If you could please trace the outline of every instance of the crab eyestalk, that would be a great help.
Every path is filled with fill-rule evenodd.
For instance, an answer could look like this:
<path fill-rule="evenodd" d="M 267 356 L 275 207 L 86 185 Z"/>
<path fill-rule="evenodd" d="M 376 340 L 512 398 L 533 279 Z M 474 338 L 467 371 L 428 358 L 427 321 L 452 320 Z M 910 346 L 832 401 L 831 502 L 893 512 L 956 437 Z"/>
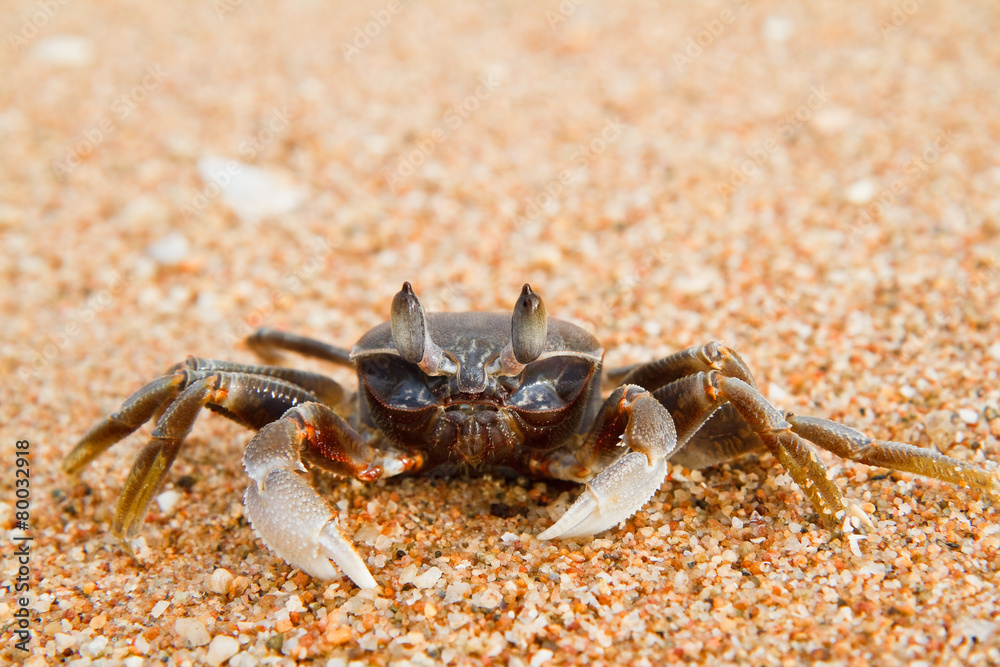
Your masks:
<path fill-rule="evenodd" d="M 416 363 L 427 375 L 437 375 L 453 373 L 457 370 L 457 366 L 431 338 L 427 325 L 425 313 L 409 282 L 404 282 L 401 290 L 394 297 L 391 308 L 390 325 L 393 342 L 400 357 L 411 363 Z"/>
<path fill-rule="evenodd" d="M 426 326 L 425 314 L 421 305 L 408 282 L 404 282 L 401 291 L 396 294 L 392 302 L 390 323 L 393 342 L 400 356 L 405 360 L 412 363 L 418 363 L 423 359 L 426 342 L 429 337 Z"/>
<path fill-rule="evenodd" d="M 522 372 L 527 364 L 538 359 L 542 354 L 546 342 L 548 321 L 544 305 L 540 297 L 529 286 L 526 282 L 514 307 L 511 322 L 511 340 L 487 367 L 487 373 L 493 375 L 516 376 Z"/>
<path fill-rule="evenodd" d="M 527 364 L 537 359 L 541 354 L 545 346 L 547 335 L 547 317 L 544 305 L 540 297 L 530 289 L 530 285 L 526 283 L 523 287 L 520 295 L 514 307 L 511 330 L 511 341 L 514 357 L 518 363 Z"/>

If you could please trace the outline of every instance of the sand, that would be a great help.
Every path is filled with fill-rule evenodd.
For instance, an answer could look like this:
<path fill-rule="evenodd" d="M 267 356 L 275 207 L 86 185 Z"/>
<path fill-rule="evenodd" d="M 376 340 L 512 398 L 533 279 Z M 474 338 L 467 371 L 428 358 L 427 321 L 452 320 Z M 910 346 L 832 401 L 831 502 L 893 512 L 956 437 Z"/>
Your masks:
<path fill-rule="evenodd" d="M 262 546 L 243 517 L 241 453 L 250 433 L 213 414 L 199 419 L 146 522 L 137 561 L 109 535 L 114 502 L 149 426 L 100 458 L 75 481 L 61 474 L 59 462 L 85 430 L 139 387 L 188 355 L 253 362 L 241 339 L 259 325 L 283 328 L 346 346 L 387 316 L 392 295 L 408 279 L 429 310 L 509 310 L 525 281 L 543 297 L 549 314 L 587 327 L 603 340 L 608 366 L 639 362 L 718 337 L 741 352 L 774 404 L 990 466 L 1000 452 L 1000 162 L 998 7 L 990 3 L 614 3 L 282 3 L 280 11 L 260 3 L 217 0 L 212 3 L 23 3 L 6 17 L 0 81 L 0 315 L 0 419 L 7 470 L 0 478 L 4 543 L 1 660 L 78 665 L 504 664 L 988 665 L 1000 663 L 1000 515 L 995 504 L 971 490 L 825 457 L 846 495 L 869 511 L 877 526 L 864 540 L 840 538 L 816 523 L 812 507 L 769 454 L 698 472 L 676 468 L 649 505 L 618 528 L 591 539 L 540 542 L 535 538 L 578 492 L 573 485 L 529 479 L 394 479 L 369 486 L 317 477 L 382 588 L 364 593 L 345 578 L 321 582 L 291 568 Z M 15 530 L 15 444 L 29 441 L 30 513 L 28 531 Z M 18 546 L 28 537 L 29 651 L 18 650 Z M 324 363 L 289 359 L 351 385 L 351 373 Z"/>

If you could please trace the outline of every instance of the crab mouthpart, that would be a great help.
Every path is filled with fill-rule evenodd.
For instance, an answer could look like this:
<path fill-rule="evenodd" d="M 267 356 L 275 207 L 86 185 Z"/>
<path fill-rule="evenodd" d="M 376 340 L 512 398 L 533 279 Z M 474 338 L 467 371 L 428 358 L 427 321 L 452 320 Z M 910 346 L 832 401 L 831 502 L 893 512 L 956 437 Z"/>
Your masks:
<path fill-rule="evenodd" d="M 479 410 L 498 410 L 503 407 L 505 407 L 505 403 L 498 397 L 494 396 L 488 396 L 484 394 L 472 395 L 464 394 L 446 398 L 442 401 L 443 407 L 447 410 L 457 410 L 470 413 Z"/>
<path fill-rule="evenodd" d="M 452 450 L 466 463 L 474 467 L 494 458 L 498 452 L 505 451 L 508 429 L 504 415 L 495 403 L 488 401 L 476 404 L 460 403 L 449 407 L 444 413 L 439 423 L 442 429 L 440 435 L 443 442 L 447 442 Z"/>

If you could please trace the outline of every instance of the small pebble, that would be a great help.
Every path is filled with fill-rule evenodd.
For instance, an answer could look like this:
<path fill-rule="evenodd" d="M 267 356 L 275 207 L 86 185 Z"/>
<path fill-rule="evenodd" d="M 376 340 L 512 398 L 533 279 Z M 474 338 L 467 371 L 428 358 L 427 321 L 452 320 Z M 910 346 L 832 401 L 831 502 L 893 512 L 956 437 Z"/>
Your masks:
<path fill-rule="evenodd" d="M 208 577 L 207 588 L 212 592 L 218 594 L 225 594 L 229 593 L 231 584 L 235 577 L 231 572 L 224 568 L 218 568 Z"/>
<path fill-rule="evenodd" d="M 414 578 L 413 582 L 416 587 L 422 589 L 432 588 L 442 576 L 442 571 L 437 567 L 432 567 Z"/>
<path fill-rule="evenodd" d="M 813 116 L 812 121 L 813 127 L 820 133 L 827 136 L 834 135 L 850 127 L 855 115 L 849 108 L 833 105 L 821 107 Z"/>
<path fill-rule="evenodd" d="M 865 539 L 862 535 L 855 534 L 848 535 L 849 548 L 853 555 L 860 558 L 862 556 L 862 552 L 859 546 L 859 542 Z"/>
<path fill-rule="evenodd" d="M 243 222 L 253 223 L 262 218 L 294 211 L 306 198 L 307 190 L 302 186 L 293 183 L 268 170 L 221 157 L 207 156 L 198 161 L 198 170 L 206 186 L 204 193 L 211 193 L 215 187 L 221 190 L 223 200 Z"/>
<path fill-rule="evenodd" d="M 965 424 L 972 425 L 976 424 L 979 420 L 979 414 L 976 410 L 964 408 L 966 409 L 959 409 L 958 412 L 959 417 Z"/>
<path fill-rule="evenodd" d="M 74 35 L 54 35 L 40 40 L 30 52 L 30 57 L 35 60 L 51 64 L 72 67 L 86 67 L 94 62 L 94 44 L 92 40 L 86 37 Z"/>
<path fill-rule="evenodd" d="M 258 659 L 246 651 L 242 651 L 233 656 L 228 663 L 229 667 L 256 667 L 260 664 Z"/>
<path fill-rule="evenodd" d="M 489 586 L 484 590 L 473 595 L 471 599 L 471 604 L 475 607 L 486 609 L 494 609 L 501 603 L 503 599 L 498 589 L 494 586 Z"/>
<path fill-rule="evenodd" d="M 174 625 L 174 629 L 184 645 L 189 648 L 207 645 L 211 638 L 207 631 L 205 624 L 199 619 L 193 618 L 178 618 Z"/>
<path fill-rule="evenodd" d="M 863 179 L 853 183 L 846 188 L 844 194 L 845 198 L 849 203 L 860 206 L 870 202 L 877 192 L 876 184 L 871 179 Z"/>
<path fill-rule="evenodd" d="M 169 602 L 164 600 L 156 603 L 151 610 L 150 615 L 155 618 L 159 618 L 163 613 L 170 605 Z"/>
<path fill-rule="evenodd" d="M 73 635 L 65 633 L 55 633 L 53 639 L 54 639 L 57 651 L 62 652 L 68 649 L 71 649 L 76 646 L 77 638 Z"/>
<path fill-rule="evenodd" d="M 155 498 L 160 510 L 163 514 L 171 514 L 178 501 L 181 497 L 181 495 L 178 491 L 171 489 L 158 494 Z"/>
<path fill-rule="evenodd" d="M 222 635 L 216 635 L 211 641 L 206 655 L 205 660 L 209 665 L 217 666 L 236 655 L 239 650 L 239 642 L 233 637 Z"/>
<path fill-rule="evenodd" d="M 153 243 L 146 248 L 146 254 L 157 263 L 164 266 L 174 266 L 186 260 L 190 254 L 190 244 L 186 237 L 178 233 L 173 232 Z"/>
<path fill-rule="evenodd" d="M 541 649 L 533 655 L 529 663 L 530 667 L 541 667 L 551 661 L 554 656 L 554 652 L 548 649 Z"/>
<path fill-rule="evenodd" d="M 965 618 L 957 621 L 951 630 L 952 636 L 959 636 L 969 641 L 974 641 L 980 643 L 986 642 L 997 629 L 998 623 L 994 621 L 980 618 Z"/>
<path fill-rule="evenodd" d="M 410 564 L 401 571 L 398 580 L 400 585 L 404 585 L 408 583 L 412 583 L 417 574 L 418 569 L 416 564 Z"/>
<path fill-rule="evenodd" d="M 234 578 L 230 586 L 229 595 L 234 598 L 242 596 L 248 589 L 251 583 L 249 578 L 241 575 Z"/>
<path fill-rule="evenodd" d="M 81 655 L 93 658 L 102 655 L 107 647 L 108 643 L 108 639 L 102 635 L 98 635 L 97 637 L 83 645 L 80 651 Z"/>
<path fill-rule="evenodd" d="M 787 17 L 775 15 L 770 15 L 765 18 L 763 29 L 764 39 L 770 42 L 779 43 L 787 42 L 794 32 L 794 22 Z"/>

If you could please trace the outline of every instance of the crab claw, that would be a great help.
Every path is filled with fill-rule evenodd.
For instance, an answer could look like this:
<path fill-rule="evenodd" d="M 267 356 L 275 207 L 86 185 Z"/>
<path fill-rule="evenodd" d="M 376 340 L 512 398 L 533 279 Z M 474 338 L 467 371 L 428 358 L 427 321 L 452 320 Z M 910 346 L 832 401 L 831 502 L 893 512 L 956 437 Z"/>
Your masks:
<path fill-rule="evenodd" d="M 569 538 L 597 534 L 613 527 L 629 517 L 645 505 L 652 497 L 665 479 L 668 465 L 666 459 L 660 459 L 651 465 L 645 454 L 631 451 L 588 483 L 585 491 L 556 523 L 539 535 L 539 539 Z"/>
<path fill-rule="evenodd" d="M 292 426 L 289 421 L 280 420 L 263 428 L 247 447 L 244 457 L 244 466 L 251 479 L 244 496 L 247 517 L 256 533 L 269 548 L 291 565 L 321 579 L 336 578 L 336 566 L 362 589 L 376 588 L 377 584 L 351 542 L 343 535 L 329 505 L 297 472 L 306 470 L 292 444 L 292 438 L 284 431 Z"/>
<path fill-rule="evenodd" d="M 361 588 L 375 588 L 377 584 L 358 553 L 340 531 L 337 518 L 333 516 L 327 503 L 293 471 L 281 468 L 269 470 L 262 482 L 256 480 L 248 486 L 244 498 L 249 520 L 257 534 L 269 548 L 291 565 L 321 579 L 336 578 L 337 571 L 330 561 L 334 563 Z"/>
<path fill-rule="evenodd" d="M 602 412 L 612 418 L 624 412 L 628 413 L 628 421 L 620 443 L 632 450 L 619 458 L 588 482 L 584 492 L 557 522 L 538 536 L 542 540 L 592 535 L 607 530 L 630 517 L 650 500 L 665 480 L 668 468 L 667 460 L 677 446 L 676 430 L 669 412 L 651 395 L 640 387 L 624 386 L 611 396 Z"/>

